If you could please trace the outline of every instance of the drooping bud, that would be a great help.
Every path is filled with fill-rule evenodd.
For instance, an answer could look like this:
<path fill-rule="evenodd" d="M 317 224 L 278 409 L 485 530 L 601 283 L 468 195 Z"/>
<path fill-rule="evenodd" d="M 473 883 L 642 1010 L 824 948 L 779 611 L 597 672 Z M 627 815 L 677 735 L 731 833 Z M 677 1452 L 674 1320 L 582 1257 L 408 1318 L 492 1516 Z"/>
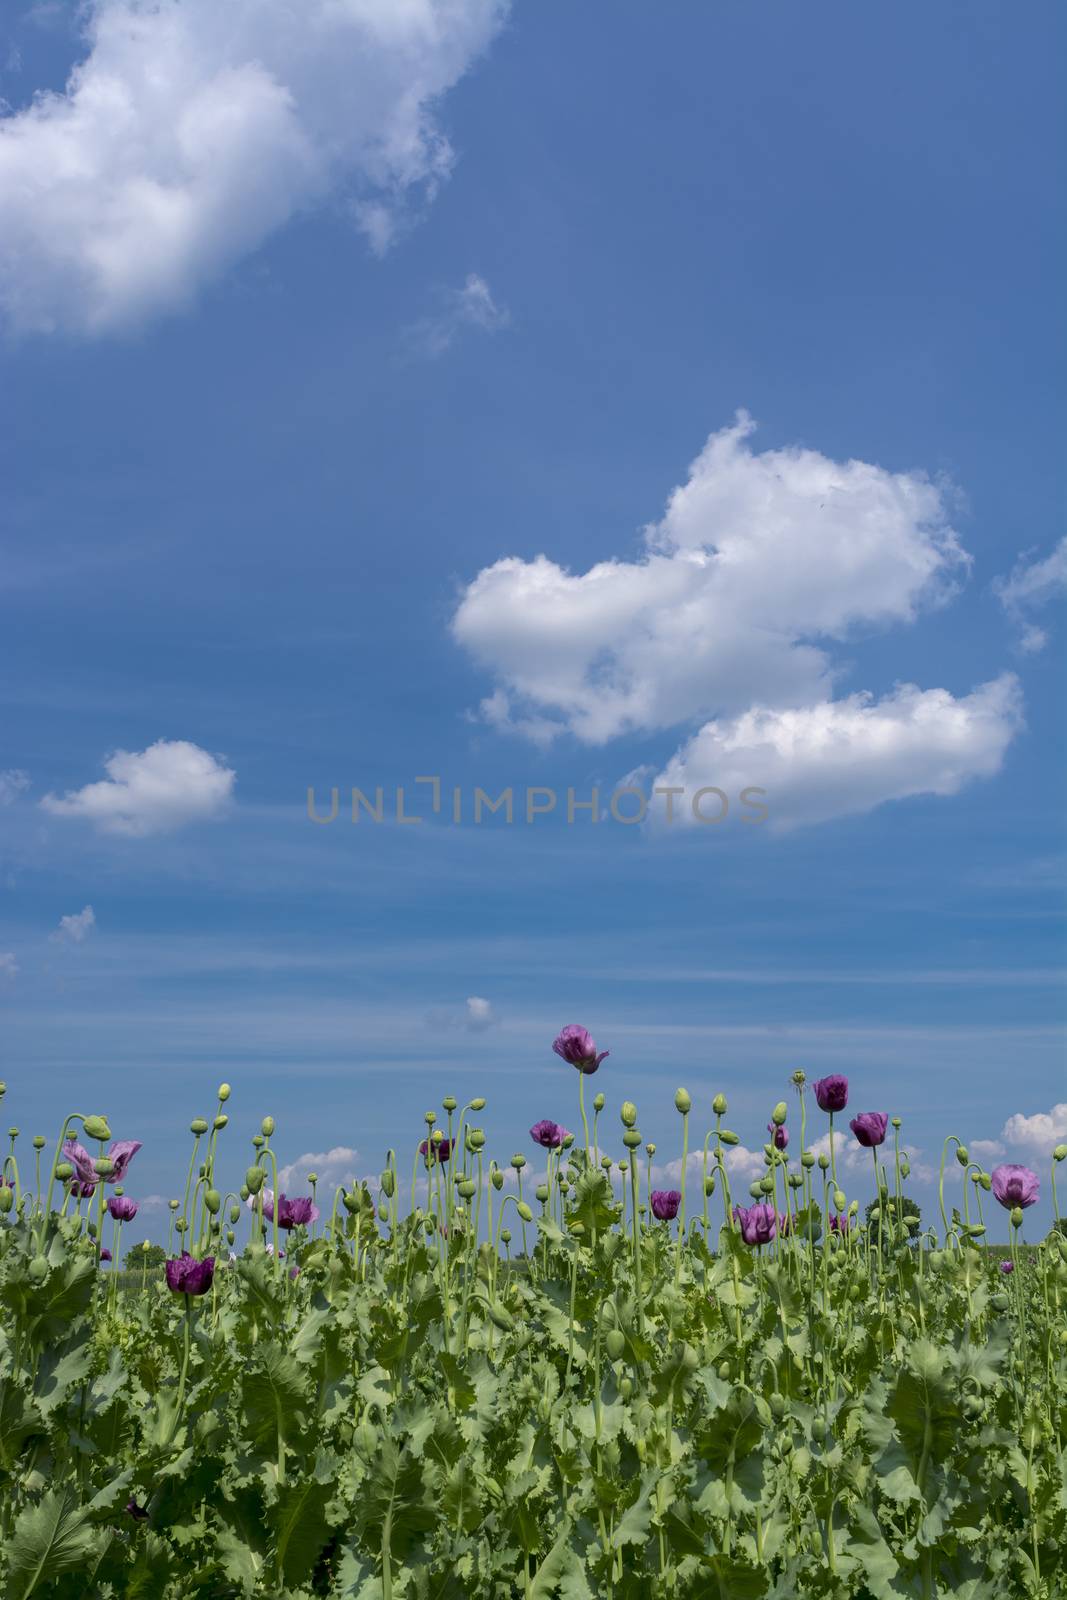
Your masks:
<path fill-rule="evenodd" d="M 1056 1146 L 1053 1151 L 1053 1159 L 1057 1162 L 1061 1162 L 1067 1158 L 1067 1143 L 1063 1143 Z"/>
<path fill-rule="evenodd" d="M 709 1197 L 715 1193 L 715 1177 L 713 1173 L 704 1178 L 704 1194 Z"/>
<path fill-rule="evenodd" d="M 966 1167 L 969 1162 L 969 1154 L 965 1146 L 959 1145 L 956 1151 L 956 1159 L 961 1166 Z"/>
<path fill-rule="evenodd" d="M 533 1213 L 531 1208 L 528 1203 L 524 1201 L 520 1201 L 517 1205 L 517 1210 L 519 1215 L 523 1222 L 528 1223 L 533 1222 Z"/>
<path fill-rule="evenodd" d="M 621 1358 L 625 1350 L 625 1336 L 619 1329 L 613 1328 L 606 1334 L 605 1345 L 609 1358 L 614 1361 Z"/>
<path fill-rule="evenodd" d="M 490 1179 L 494 1190 L 499 1191 L 503 1188 L 504 1180 L 504 1173 L 498 1168 L 494 1167 L 490 1173 Z"/>
<path fill-rule="evenodd" d="M 390 1199 L 394 1196 L 396 1188 L 395 1179 L 395 1174 L 391 1168 L 387 1168 L 380 1174 L 380 1186 L 383 1193 Z"/>
<path fill-rule="evenodd" d="M 847 1204 L 847 1200 L 845 1194 L 837 1188 L 834 1193 L 833 1197 L 835 1209 L 839 1212 L 845 1211 Z"/>
<path fill-rule="evenodd" d="M 263 1186 L 265 1178 L 265 1170 L 258 1166 L 252 1166 L 246 1171 L 245 1180 L 245 1185 L 252 1195 L 258 1194 Z"/>
<path fill-rule="evenodd" d="M 486 1101 L 484 1097 L 477 1097 L 470 1102 L 471 1109 L 479 1113 L 486 1106 Z"/>
<path fill-rule="evenodd" d="M 732 1131 L 723 1129 L 718 1131 L 718 1137 L 721 1142 L 728 1146 L 736 1146 L 741 1142 L 738 1134 Z"/>
<path fill-rule="evenodd" d="M 222 1200 L 221 1194 L 215 1189 L 208 1189 L 204 1195 L 204 1203 L 207 1210 L 212 1216 L 217 1215 L 221 1208 Z"/>

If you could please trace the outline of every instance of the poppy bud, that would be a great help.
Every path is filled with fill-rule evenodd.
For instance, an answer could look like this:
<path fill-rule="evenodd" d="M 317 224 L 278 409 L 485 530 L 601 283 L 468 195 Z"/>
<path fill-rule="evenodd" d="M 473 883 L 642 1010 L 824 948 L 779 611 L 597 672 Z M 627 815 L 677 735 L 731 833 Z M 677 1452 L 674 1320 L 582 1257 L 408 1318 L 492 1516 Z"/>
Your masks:
<path fill-rule="evenodd" d="M 465 1199 L 470 1199 L 475 1195 L 477 1188 L 476 1183 L 470 1179 L 462 1179 L 457 1186 L 459 1194 Z"/>
<path fill-rule="evenodd" d="M 572 1132 L 567 1132 L 562 1142 L 562 1149 L 569 1149 L 574 1143 L 574 1136 Z"/>
<path fill-rule="evenodd" d="M 633 1392 L 633 1380 L 628 1376 L 624 1376 L 619 1385 L 619 1389 L 620 1397 L 625 1401 L 629 1400 Z"/>
<path fill-rule="evenodd" d="M 730 1374 L 730 1367 L 728 1361 L 722 1361 L 717 1368 L 717 1375 L 723 1381 L 728 1381 Z"/>
<path fill-rule="evenodd" d="M 734 1132 L 727 1130 L 719 1130 L 718 1137 L 722 1143 L 728 1146 L 737 1146 L 740 1142 L 739 1136 Z"/>
<path fill-rule="evenodd" d="M 704 1191 L 705 1195 L 710 1196 L 714 1194 L 715 1186 L 715 1179 L 713 1174 L 708 1176 L 704 1180 Z"/>
<path fill-rule="evenodd" d="M 219 1113 L 213 1120 L 213 1126 L 216 1131 L 224 1129 L 228 1124 L 228 1115 Z"/>
<path fill-rule="evenodd" d="M 847 1203 L 846 1197 L 843 1192 L 839 1190 L 835 1190 L 833 1198 L 835 1209 L 839 1212 L 845 1211 Z"/>
<path fill-rule="evenodd" d="M 549 1198 L 549 1186 L 545 1183 L 537 1185 L 535 1192 L 535 1196 L 539 1202 L 543 1204 L 547 1202 Z"/>
<path fill-rule="evenodd" d="M 676 1092 L 674 1099 L 675 1108 L 681 1114 L 686 1115 L 691 1109 L 691 1098 L 688 1092 L 683 1088 L 679 1088 Z"/>
<path fill-rule="evenodd" d="M 204 1204 L 209 1213 L 213 1216 L 217 1215 L 221 1208 L 222 1198 L 220 1192 L 214 1189 L 208 1189 L 204 1195 Z"/>
<path fill-rule="evenodd" d="M 533 1213 L 531 1208 L 528 1203 L 524 1201 L 520 1201 L 517 1205 L 517 1210 L 522 1222 L 529 1223 L 533 1221 Z"/>
<path fill-rule="evenodd" d="M 902 1178 L 907 1178 L 910 1173 L 910 1162 L 904 1157 L 901 1161 L 901 1172 Z"/>
<path fill-rule="evenodd" d="M 828 1156 L 824 1153 L 818 1157 L 818 1164 L 821 1171 L 826 1172 L 830 1167 L 830 1161 Z"/>
<path fill-rule="evenodd" d="M 989 1192 L 992 1187 L 992 1179 L 990 1173 L 982 1172 L 979 1176 L 978 1180 L 984 1191 Z"/>
<path fill-rule="evenodd" d="M 891 1124 L 895 1129 L 899 1130 L 902 1125 L 902 1120 L 898 1115 L 891 1118 Z"/>
<path fill-rule="evenodd" d="M 0 1214 L 6 1215 L 11 1211 L 14 1199 L 14 1190 L 6 1185 L 0 1187 Z"/>
<path fill-rule="evenodd" d="M 493 1188 L 498 1192 L 502 1189 L 504 1182 L 504 1173 L 498 1168 L 493 1168 L 490 1174 L 490 1178 Z"/>
<path fill-rule="evenodd" d="M 485 1107 L 486 1101 L 484 1097 L 479 1097 L 472 1100 L 470 1104 L 472 1110 L 479 1112 Z"/>
<path fill-rule="evenodd" d="M 249 1191 L 246 1185 L 242 1184 L 239 1191 L 239 1196 L 242 1201 L 247 1201 L 249 1197 Z"/>
<path fill-rule="evenodd" d="M 620 1118 L 625 1128 L 631 1129 L 635 1126 L 637 1119 L 637 1109 L 635 1104 L 625 1100 L 620 1108 Z"/>
<path fill-rule="evenodd" d="M 606 1102 L 606 1098 L 603 1092 L 599 1092 L 594 1098 L 593 1105 L 595 1111 L 599 1112 L 604 1109 Z"/>
<path fill-rule="evenodd" d="M 379 1205 L 377 1215 L 382 1222 L 388 1222 L 390 1213 L 388 1206 L 384 1201 Z"/>
<path fill-rule="evenodd" d="M 956 1154 L 956 1159 L 960 1165 L 966 1167 L 969 1162 L 969 1155 L 966 1147 L 961 1145 L 957 1147 Z"/>
<path fill-rule="evenodd" d="M 1023 1222 L 1023 1207 L 1016 1206 L 1011 1209 L 1010 1218 L 1013 1227 L 1017 1228 L 1021 1226 Z"/>
<path fill-rule="evenodd" d="M 436 1112 L 432 1110 L 429 1110 L 424 1113 L 424 1121 L 428 1127 L 432 1127 L 436 1121 Z"/>
<path fill-rule="evenodd" d="M 779 1102 L 774 1108 L 771 1119 L 775 1126 L 780 1127 L 786 1122 L 787 1114 L 787 1106 L 785 1102 Z"/>
<path fill-rule="evenodd" d="M 514 1320 L 504 1308 L 490 1304 L 488 1308 L 490 1319 L 499 1330 L 507 1332 L 514 1330 Z"/>
<path fill-rule="evenodd" d="M 510 1230 L 505 1228 L 501 1230 L 500 1238 L 506 1246 L 510 1244 L 512 1237 Z"/>
<path fill-rule="evenodd" d="M 190 1129 L 195 1135 L 200 1136 L 207 1132 L 208 1125 L 205 1119 L 197 1117 L 190 1123 Z"/>
<path fill-rule="evenodd" d="M 712 1110 L 715 1115 L 720 1117 L 726 1114 L 728 1107 L 726 1096 L 720 1093 L 714 1097 L 712 1104 Z"/>
<path fill-rule="evenodd" d="M 649 1142 L 645 1144 L 646 1154 L 651 1158 L 656 1153 L 656 1144 Z"/>
<path fill-rule="evenodd" d="M 261 1125 L 261 1131 L 264 1137 L 269 1139 L 275 1130 L 275 1119 L 271 1116 L 267 1116 L 263 1118 Z"/>
<path fill-rule="evenodd" d="M 250 1194 L 254 1195 L 258 1193 L 263 1186 L 265 1175 L 264 1168 L 253 1166 L 246 1170 L 245 1184 Z"/>
<path fill-rule="evenodd" d="M 73 1166 L 66 1162 L 62 1162 L 57 1165 L 56 1174 L 61 1182 L 65 1182 L 73 1176 Z"/>
<path fill-rule="evenodd" d="M 776 1392 L 771 1395 L 769 1402 L 770 1409 L 773 1416 L 780 1421 L 785 1415 L 787 1407 L 784 1396 Z"/>
<path fill-rule="evenodd" d="M 749 1187 L 750 1196 L 754 1199 L 759 1199 L 763 1191 L 761 1182 L 753 1182 Z"/>
<path fill-rule="evenodd" d="M 181 1202 L 176 1199 L 172 1199 L 168 1201 L 168 1208 L 173 1212 L 178 1210 Z"/>
<path fill-rule="evenodd" d="M 607 1333 L 605 1341 L 606 1349 L 610 1359 L 614 1361 L 621 1358 L 625 1350 L 625 1337 L 619 1329 L 613 1328 Z"/>
<path fill-rule="evenodd" d="M 623 1142 L 626 1148 L 633 1150 L 639 1147 L 642 1142 L 642 1137 L 640 1133 L 636 1128 L 628 1127 L 624 1133 L 623 1138 Z"/>
<path fill-rule="evenodd" d="M 43 1283 L 48 1276 L 49 1268 L 47 1257 L 39 1254 L 30 1261 L 28 1269 L 28 1274 L 31 1282 L 38 1285 Z"/>
<path fill-rule="evenodd" d="M 344 1208 L 350 1215 L 354 1215 L 359 1209 L 359 1200 L 356 1195 L 346 1190 L 342 1195 L 342 1204 Z"/>
<path fill-rule="evenodd" d="M 395 1193 L 395 1176 L 391 1168 L 387 1168 L 380 1174 L 380 1186 L 382 1191 L 388 1198 L 392 1198 Z"/>
<path fill-rule="evenodd" d="M 1056 1146 L 1053 1152 L 1053 1159 L 1057 1162 L 1061 1162 L 1067 1158 L 1067 1142 Z"/>
<path fill-rule="evenodd" d="M 231 1094 L 231 1086 L 227 1083 L 221 1083 L 217 1091 L 217 1097 L 220 1103 L 225 1103 L 229 1098 Z"/>
<path fill-rule="evenodd" d="M 261 1134 L 256 1134 L 252 1139 L 253 1146 L 257 1151 L 263 1148 L 265 1140 Z"/>
<path fill-rule="evenodd" d="M 471 1149 L 477 1152 L 484 1148 L 486 1141 L 486 1137 L 483 1129 L 470 1129 L 468 1136 Z"/>

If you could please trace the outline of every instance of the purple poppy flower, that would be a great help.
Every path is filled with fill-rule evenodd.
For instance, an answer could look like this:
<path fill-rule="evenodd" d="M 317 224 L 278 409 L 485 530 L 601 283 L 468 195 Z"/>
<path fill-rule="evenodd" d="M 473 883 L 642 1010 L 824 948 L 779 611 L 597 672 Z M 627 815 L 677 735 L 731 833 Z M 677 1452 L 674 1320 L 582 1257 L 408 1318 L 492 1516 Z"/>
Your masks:
<path fill-rule="evenodd" d="M 681 1199 L 680 1191 L 651 1191 L 651 1207 L 653 1214 L 657 1219 L 671 1221 L 677 1216 Z"/>
<path fill-rule="evenodd" d="M 93 1156 L 77 1141 L 68 1138 L 63 1145 L 63 1156 L 75 1169 L 73 1188 L 80 1184 L 84 1195 L 86 1185 L 91 1185 L 93 1190 L 100 1179 L 93 1165 Z M 125 1174 L 133 1157 L 142 1147 L 141 1142 L 129 1140 L 111 1141 L 107 1154 L 113 1165 L 113 1169 L 103 1181 L 108 1184 L 118 1184 L 123 1182 Z"/>
<path fill-rule="evenodd" d="M 148 1520 L 149 1514 L 147 1508 L 141 1506 L 133 1495 L 131 1496 L 125 1508 L 129 1516 L 135 1521 L 140 1522 Z"/>
<path fill-rule="evenodd" d="M 789 1140 L 788 1131 L 784 1124 L 778 1125 L 772 1122 L 767 1125 L 767 1130 L 771 1136 L 771 1142 L 776 1149 L 783 1150 L 787 1148 Z"/>
<path fill-rule="evenodd" d="M 778 1216 L 777 1230 L 779 1236 L 784 1237 L 790 1235 L 794 1230 L 794 1219 L 792 1214 L 788 1212 Z"/>
<path fill-rule="evenodd" d="M 865 1148 L 880 1146 L 885 1141 L 888 1124 L 888 1113 L 868 1112 L 857 1115 L 849 1124 L 859 1144 Z"/>
<path fill-rule="evenodd" d="M 215 1263 L 213 1256 L 199 1260 L 186 1253 L 179 1257 L 168 1259 L 165 1265 L 165 1272 L 168 1288 L 174 1292 L 197 1296 L 205 1294 L 211 1287 L 214 1275 Z"/>
<path fill-rule="evenodd" d="M 831 1213 L 829 1217 L 829 1227 L 831 1232 L 841 1234 L 847 1233 L 853 1225 L 853 1219 L 844 1213 Z"/>
<path fill-rule="evenodd" d="M 112 1196 L 107 1201 L 107 1210 L 115 1221 L 126 1222 L 133 1220 L 139 1208 L 138 1202 L 127 1196 Z"/>
<path fill-rule="evenodd" d="M 284 1193 L 279 1196 L 277 1221 L 279 1228 L 287 1231 L 299 1226 L 307 1226 L 317 1220 L 320 1214 L 319 1209 L 314 1203 L 311 1197 L 296 1197 L 289 1200 Z"/>
<path fill-rule="evenodd" d="M 69 1189 L 72 1196 L 76 1199 L 91 1198 L 95 1193 L 97 1186 L 95 1182 L 90 1183 L 82 1182 L 73 1178 L 69 1183 Z"/>
<path fill-rule="evenodd" d="M 1014 1270 L 1014 1264 L 1012 1260 L 1004 1259 L 999 1264 L 999 1271 L 1004 1275 L 1010 1275 Z"/>
<path fill-rule="evenodd" d="M 534 1124 L 530 1129 L 530 1135 L 534 1142 L 547 1149 L 560 1149 L 568 1134 L 568 1130 L 553 1121 L 546 1119 Z"/>
<path fill-rule="evenodd" d="M 778 1219 L 775 1207 L 771 1204 L 757 1203 L 748 1207 L 734 1206 L 734 1218 L 739 1224 L 744 1242 L 751 1246 L 760 1246 L 770 1243 L 776 1236 Z"/>
<path fill-rule="evenodd" d="M 444 1138 L 439 1141 L 429 1141 L 425 1140 L 420 1143 L 419 1152 L 427 1161 L 431 1152 L 438 1163 L 444 1163 L 450 1160 L 454 1141 Z"/>
<path fill-rule="evenodd" d="M 258 1192 L 262 1195 L 264 1217 L 269 1220 L 273 1220 L 273 1191 L 269 1188 L 265 1187 Z M 247 1198 L 246 1205 L 251 1210 L 255 1211 L 258 1196 L 250 1194 Z"/>
<path fill-rule="evenodd" d="M 839 1112 L 845 1109 L 848 1099 L 848 1079 L 841 1075 L 831 1075 L 813 1083 L 813 1090 L 818 1105 L 824 1112 Z"/>
<path fill-rule="evenodd" d="M 607 1051 L 598 1053 L 593 1038 L 585 1028 L 579 1025 L 569 1025 L 563 1028 L 553 1043 L 552 1047 L 555 1053 L 584 1073 L 591 1074 L 597 1071 L 601 1063 L 611 1053 Z"/>
<path fill-rule="evenodd" d="M 110 1262 L 113 1260 L 112 1253 L 105 1247 L 101 1249 L 100 1256 L 100 1262 Z"/>
<path fill-rule="evenodd" d="M 1003 1207 L 1010 1210 L 1016 1207 L 1026 1209 L 1039 1199 L 1040 1187 L 1037 1175 L 1026 1167 L 1012 1164 L 998 1166 L 991 1174 L 992 1189 L 994 1196 Z"/>

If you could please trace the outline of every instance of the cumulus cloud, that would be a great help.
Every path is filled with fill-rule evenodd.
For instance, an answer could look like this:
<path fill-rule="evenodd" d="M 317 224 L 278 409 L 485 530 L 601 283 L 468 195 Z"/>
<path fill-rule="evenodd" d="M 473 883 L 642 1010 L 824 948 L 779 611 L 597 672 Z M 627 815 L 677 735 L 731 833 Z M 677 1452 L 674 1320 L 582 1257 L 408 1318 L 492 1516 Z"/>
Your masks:
<path fill-rule="evenodd" d="M 606 560 L 576 575 L 543 554 L 529 560 L 511 555 L 482 570 L 463 591 L 452 619 L 453 635 L 496 680 L 479 708 L 483 720 L 546 745 L 565 731 L 595 746 L 617 736 L 701 721 L 701 731 L 679 750 L 659 783 L 767 788 L 776 826 L 822 821 L 912 794 L 953 794 L 969 779 L 994 773 L 1022 720 L 1017 682 L 1007 674 L 958 699 L 947 690 L 901 685 L 879 701 L 864 693 L 833 699 L 839 669 L 831 651 L 858 628 L 906 624 L 953 596 L 970 563 L 949 520 L 949 492 L 919 472 L 893 472 L 860 460 L 835 461 L 811 449 L 752 450 L 753 420 L 740 411 L 733 424 L 712 435 L 658 522 L 646 528 L 640 558 Z"/>
<path fill-rule="evenodd" d="M 469 1032 L 482 1032 L 495 1025 L 498 1019 L 489 1000 L 483 997 L 471 996 L 466 999 L 462 1009 L 436 1009 L 427 1014 L 427 1026 L 435 1028 L 464 1029 Z"/>
<path fill-rule="evenodd" d="M 29 785 L 30 780 L 27 773 L 19 769 L 10 769 L 6 771 L 0 771 L 0 805 L 12 805 L 17 798 Z"/>
<path fill-rule="evenodd" d="M 1020 560 L 1008 577 L 995 580 L 993 587 L 1010 618 L 1020 629 L 1020 646 L 1026 653 L 1037 653 L 1047 644 L 1047 633 L 1030 620 L 1030 614 L 1058 596 L 1067 594 L 1067 537 L 1064 537 L 1047 558 L 1038 561 Z"/>
<path fill-rule="evenodd" d="M 684 788 L 691 801 L 675 806 L 676 819 L 698 825 L 692 798 L 701 787 L 718 787 L 732 800 L 748 785 L 765 790 L 770 826 L 778 831 L 864 812 L 888 801 L 926 794 L 953 795 L 972 779 L 995 775 L 1023 717 L 1018 681 L 1008 673 L 958 699 L 944 689 L 922 691 L 913 685 L 901 685 L 878 702 L 865 693 L 797 709 L 753 709 L 730 721 L 708 723 L 676 753 L 654 786 Z M 713 819 L 721 815 L 721 801 L 708 800 L 695 809 Z"/>
<path fill-rule="evenodd" d="M 1015 1113 L 1006 1120 L 1000 1136 L 1001 1141 L 1007 1145 L 1027 1150 L 1035 1158 L 1051 1155 L 1052 1149 L 1059 1143 L 1067 1141 L 1067 1102 L 1061 1102 L 1053 1106 L 1049 1112 L 1040 1112 L 1028 1116 L 1021 1113 Z"/>
<path fill-rule="evenodd" d="M 448 291 L 444 297 L 444 303 L 438 315 L 422 319 L 407 330 L 407 342 L 414 352 L 432 358 L 442 355 L 453 345 L 460 334 L 469 327 L 492 334 L 510 325 L 510 315 L 507 309 L 497 304 L 485 279 L 476 274 L 469 274 L 462 289 Z"/>
<path fill-rule="evenodd" d="M 970 1154 L 982 1163 L 991 1161 L 1003 1157 L 1006 1153 L 1005 1147 L 1001 1141 L 976 1139 L 971 1142 L 968 1147 Z"/>
<path fill-rule="evenodd" d="M 316 1173 L 318 1190 L 321 1195 L 332 1194 L 338 1185 L 352 1186 L 357 1182 L 356 1167 L 359 1157 L 358 1150 L 349 1147 L 337 1146 L 326 1151 L 305 1153 L 279 1170 L 279 1188 L 282 1193 L 308 1192 L 308 1173 Z"/>
<path fill-rule="evenodd" d="M 232 794 L 236 775 L 221 759 L 186 741 L 159 741 L 139 754 L 118 750 L 102 763 L 109 777 L 58 797 L 48 793 L 40 804 L 52 816 L 89 820 L 100 832 L 140 837 L 173 830 L 188 823 L 214 818 L 224 809 Z"/>
<path fill-rule="evenodd" d="M 173 0 L 149 7 L 138 0 L 87 0 L 84 55 L 61 93 L 41 92 L 26 109 L 0 117 L 0 307 L 11 325 L 21 330 L 101 332 L 174 309 L 299 212 L 342 192 L 375 250 L 386 250 L 414 196 L 430 198 L 453 166 L 453 151 L 435 119 L 436 104 L 490 44 L 506 13 L 508 0 L 307 0 L 298 6 L 279 0 Z"/>
<path fill-rule="evenodd" d="M 0 952 L 0 981 L 13 981 L 19 970 L 19 967 L 13 952 Z"/>
<path fill-rule="evenodd" d="M 53 940 L 79 943 L 83 942 L 96 926 L 96 918 L 92 907 L 88 905 L 79 913 L 61 917 L 58 928 L 51 936 Z"/>

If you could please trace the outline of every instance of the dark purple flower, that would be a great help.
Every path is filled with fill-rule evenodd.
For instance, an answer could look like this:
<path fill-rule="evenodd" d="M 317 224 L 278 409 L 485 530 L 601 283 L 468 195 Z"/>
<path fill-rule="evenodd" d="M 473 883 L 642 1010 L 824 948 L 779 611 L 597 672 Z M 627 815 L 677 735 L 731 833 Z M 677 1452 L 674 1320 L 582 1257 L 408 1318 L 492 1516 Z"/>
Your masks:
<path fill-rule="evenodd" d="M 844 1213 L 831 1213 L 829 1217 L 829 1228 L 832 1233 L 846 1234 L 853 1225 L 853 1219 Z"/>
<path fill-rule="evenodd" d="M 70 1193 L 76 1199 L 90 1198 L 94 1195 L 97 1186 L 95 1182 L 90 1183 L 82 1182 L 76 1179 L 71 1179 L 69 1185 Z"/>
<path fill-rule="evenodd" d="M 790 1235 L 794 1230 L 794 1219 L 791 1213 L 788 1212 L 784 1214 L 779 1214 L 777 1227 L 778 1235 L 784 1237 Z"/>
<path fill-rule="evenodd" d="M 279 1195 L 277 1220 L 279 1228 L 287 1231 L 299 1226 L 306 1226 L 317 1220 L 320 1214 L 311 1197 L 297 1197 L 290 1199 L 283 1194 Z"/>
<path fill-rule="evenodd" d="M 831 1075 L 813 1083 L 813 1090 L 818 1105 L 824 1112 L 840 1112 L 847 1106 L 848 1096 L 848 1079 L 841 1075 Z"/>
<path fill-rule="evenodd" d="M 867 1112 L 858 1115 L 850 1121 L 850 1127 L 861 1146 L 868 1148 L 879 1146 L 885 1141 L 888 1124 L 888 1114 L 879 1112 Z"/>
<path fill-rule="evenodd" d="M 611 1052 L 606 1051 L 598 1053 L 593 1038 L 585 1028 L 579 1025 L 569 1025 L 563 1028 L 553 1043 L 552 1048 L 557 1055 L 586 1074 L 591 1074 L 597 1071 L 601 1063 Z"/>
<path fill-rule="evenodd" d="M 112 1218 L 120 1222 L 127 1222 L 133 1220 L 137 1213 L 139 1207 L 138 1202 L 127 1196 L 112 1196 L 107 1201 L 107 1209 Z"/>
<path fill-rule="evenodd" d="M 1016 1207 L 1025 1209 L 1034 1204 L 1039 1198 L 1040 1189 L 1037 1175 L 1026 1167 L 1012 1164 L 998 1166 L 992 1173 L 992 1190 L 995 1197 L 1002 1206 L 1010 1210 Z"/>
<path fill-rule="evenodd" d="M 1010 1275 L 1014 1270 L 1014 1264 L 1012 1260 L 1004 1259 L 999 1264 L 999 1271 L 1004 1275 Z"/>
<path fill-rule="evenodd" d="M 147 1508 L 141 1506 L 133 1495 L 131 1496 L 125 1508 L 127 1512 L 133 1520 L 140 1522 L 148 1520 L 149 1514 Z"/>
<path fill-rule="evenodd" d="M 530 1135 L 534 1142 L 547 1149 L 560 1149 L 568 1134 L 568 1130 L 553 1121 L 546 1119 L 534 1124 L 530 1129 Z"/>
<path fill-rule="evenodd" d="M 757 1203 L 748 1207 L 734 1206 L 734 1218 L 739 1224 L 744 1242 L 751 1246 L 760 1246 L 770 1243 L 776 1236 L 778 1219 L 775 1207 L 771 1204 Z"/>
<path fill-rule="evenodd" d="M 680 1191 L 651 1191 L 651 1207 L 653 1214 L 657 1219 L 671 1221 L 677 1216 L 681 1200 Z"/>
<path fill-rule="evenodd" d="M 784 1124 L 779 1125 L 772 1122 L 767 1125 L 767 1129 L 771 1136 L 771 1142 L 776 1149 L 783 1150 L 787 1148 L 789 1140 L 788 1131 Z"/>
<path fill-rule="evenodd" d="M 179 1257 L 168 1259 L 165 1265 L 165 1272 L 168 1288 L 174 1292 L 197 1296 L 205 1294 L 211 1287 L 215 1268 L 215 1262 L 213 1256 L 199 1260 L 186 1253 Z"/>
<path fill-rule="evenodd" d="M 75 1181 L 71 1184 L 76 1194 L 80 1183 L 84 1196 L 86 1185 L 92 1185 L 93 1190 L 100 1179 L 93 1165 L 93 1158 L 79 1142 L 68 1138 L 63 1145 L 63 1156 L 75 1169 Z M 141 1142 L 129 1140 L 111 1141 L 107 1154 L 113 1164 L 113 1169 L 103 1181 L 108 1184 L 121 1184 L 131 1160 L 142 1146 Z"/>
<path fill-rule="evenodd" d="M 105 1247 L 101 1249 L 100 1257 L 101 1262 L 110 1262 L 113 1260 L 112 1253 Z"/>
<path fill-rule="evenodd" d="M 444 1138 L 439 1141 L 425 1140 L 420 1143 L 419 1152 L 427 1161 L 431 1152 L 436 1162 L 443 1163 L 450 1161 L 454 1141 Z"/>

